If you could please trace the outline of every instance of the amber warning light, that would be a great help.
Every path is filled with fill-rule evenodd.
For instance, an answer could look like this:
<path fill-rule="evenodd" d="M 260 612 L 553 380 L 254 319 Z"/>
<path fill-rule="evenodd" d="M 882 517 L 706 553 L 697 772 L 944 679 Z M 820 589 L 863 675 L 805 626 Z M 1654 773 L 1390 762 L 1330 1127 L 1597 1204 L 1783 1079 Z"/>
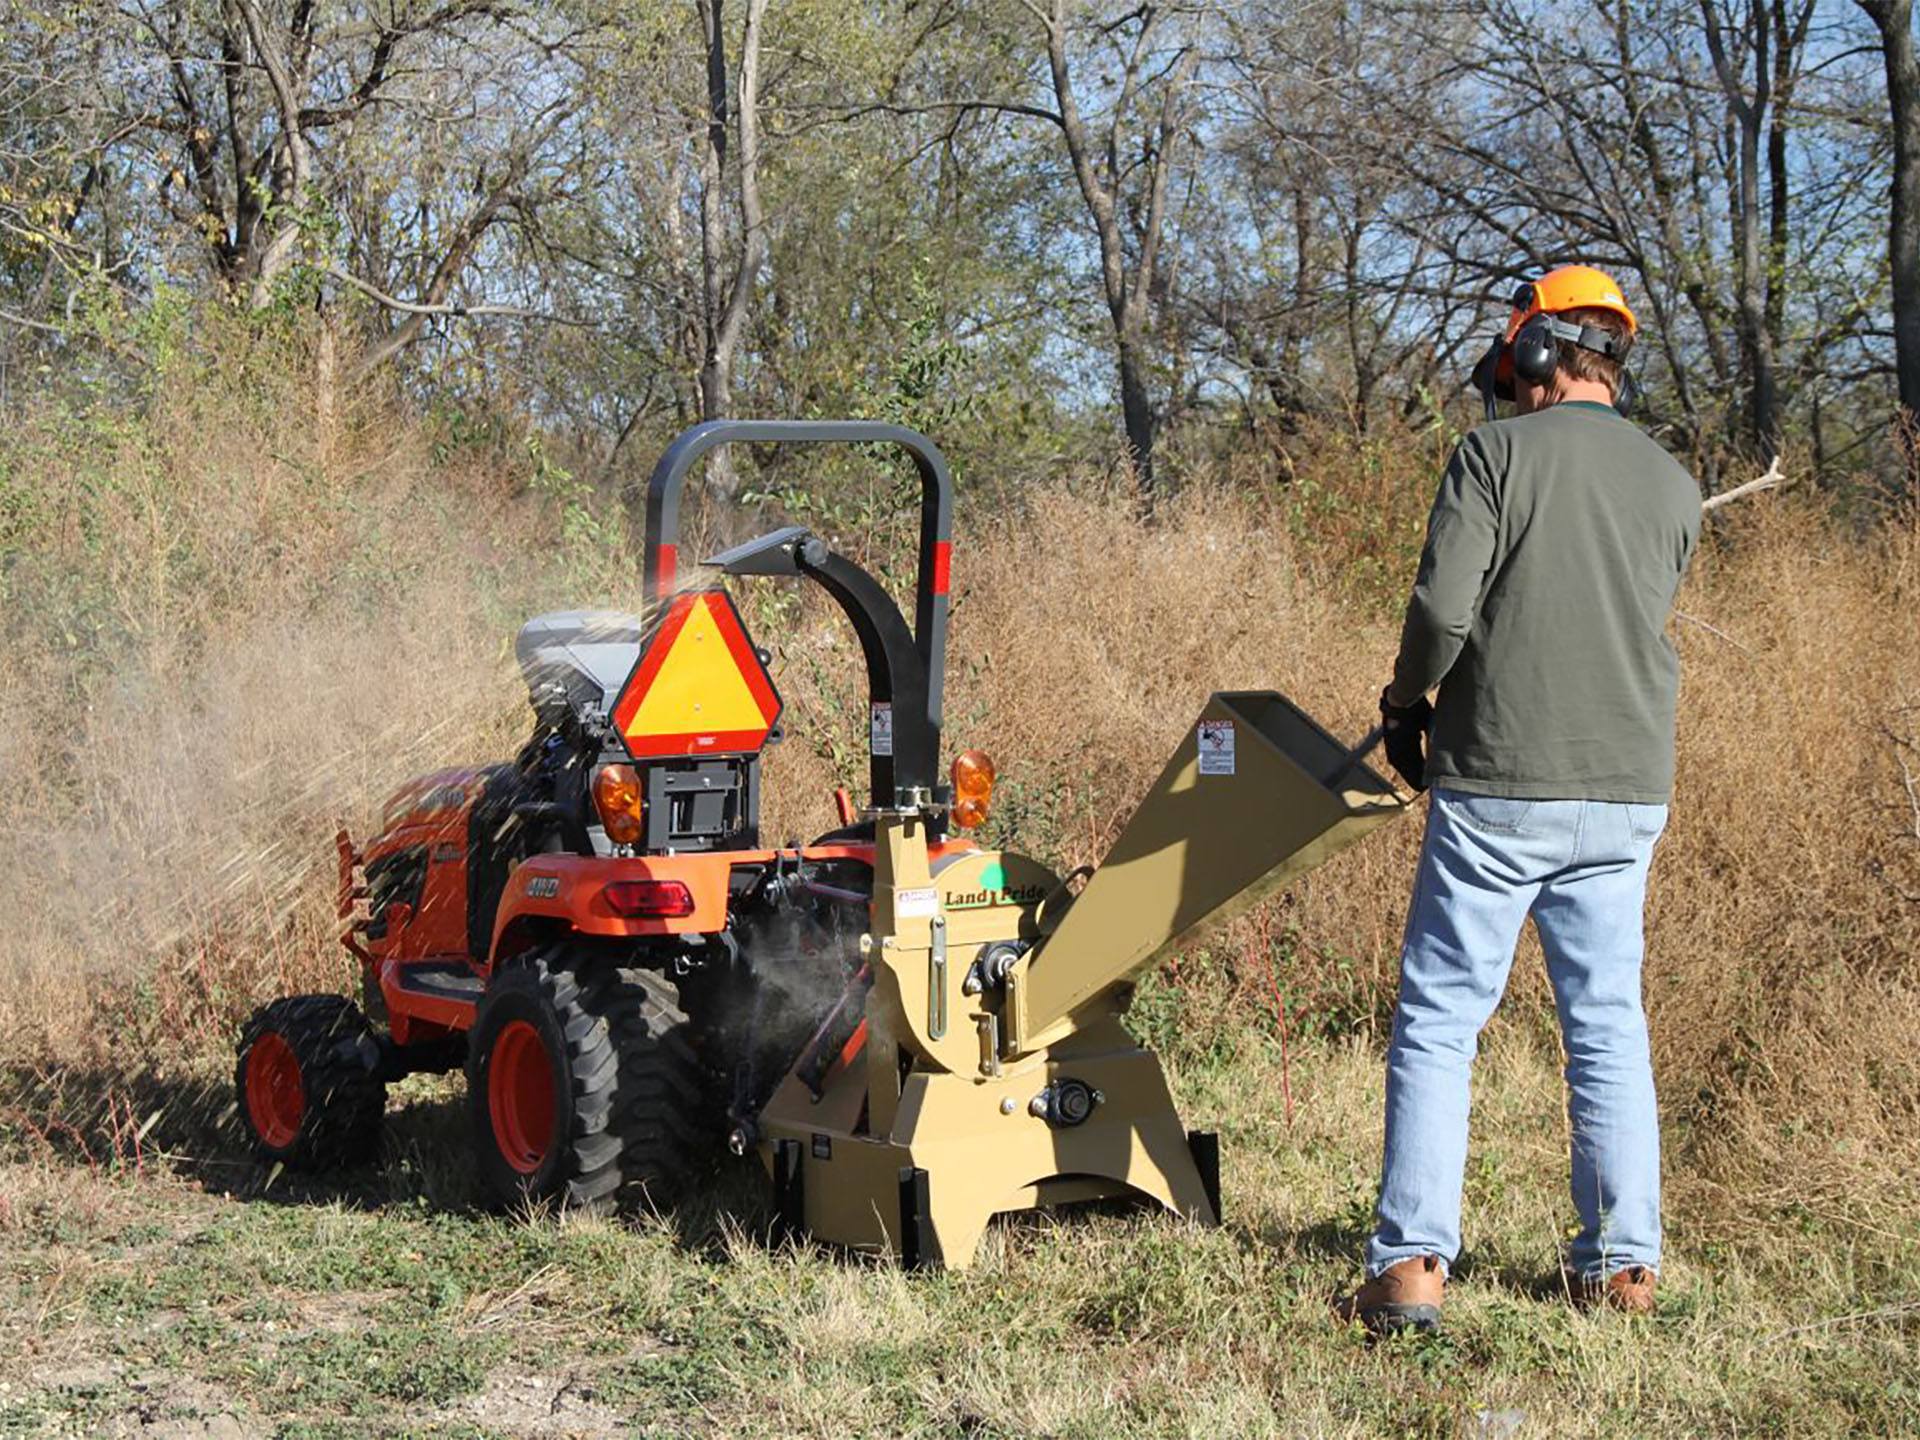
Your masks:
<path fill-rule="evenodd" d="M 994 764 L 983 752 L 976 749 L 963 752 L 954 759 L 950 772 L 953 794 L 951 817 L 955 825 L 964 829 L 978 828 L 988 817 L 995 776 Z"/>
<path fill-rule="evenodd" d="M 616 763 L 601 767 L 594 775 L 592 786 L 594 802 L 609 840 L 616 845 L 629 846 L 639 843 L 644 833 L 644 801 L 640 778 L 634 766 Z"/>

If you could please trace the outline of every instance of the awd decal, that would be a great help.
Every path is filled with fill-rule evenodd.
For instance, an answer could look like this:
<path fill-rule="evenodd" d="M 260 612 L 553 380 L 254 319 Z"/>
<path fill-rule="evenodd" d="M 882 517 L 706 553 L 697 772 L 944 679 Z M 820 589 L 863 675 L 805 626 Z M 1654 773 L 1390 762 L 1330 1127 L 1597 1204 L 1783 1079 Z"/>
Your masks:
<path fill-rule="evenodd" d="M 548 875 L 535 875 L 528 878 L 525 891 L 530 898 L 553 898 L 558 895 L 560 888 L 560 877 Z"/>

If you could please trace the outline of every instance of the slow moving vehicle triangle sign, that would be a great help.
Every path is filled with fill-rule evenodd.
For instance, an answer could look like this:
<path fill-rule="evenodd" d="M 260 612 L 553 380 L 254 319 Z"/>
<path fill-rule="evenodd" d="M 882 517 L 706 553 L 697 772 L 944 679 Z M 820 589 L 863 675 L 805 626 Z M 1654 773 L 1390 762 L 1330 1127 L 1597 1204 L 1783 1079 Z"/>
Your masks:
<path fill-rule="evenodd" d="M 678 594 L 669 604 L 649 646 L 615 702 L 612 721 L 635 760 L 757 752 L 765 742 L 780 714 L 781 702 L 729 596 L 722 590 Z"/>

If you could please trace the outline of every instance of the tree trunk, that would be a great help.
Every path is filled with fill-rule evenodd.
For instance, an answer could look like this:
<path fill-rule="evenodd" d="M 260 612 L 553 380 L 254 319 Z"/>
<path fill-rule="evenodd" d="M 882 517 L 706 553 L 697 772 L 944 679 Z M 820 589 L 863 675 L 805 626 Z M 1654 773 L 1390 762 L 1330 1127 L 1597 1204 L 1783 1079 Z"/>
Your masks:
<path fill-rule="evenodd" d="M 272 193 L 282 203 L 294 207 L 260 253 L 254 273 L 252 304 L 260 307 L 270 302 L 274 281 L 292 265 L 297 256 L 301 230 L 300 208 L 307 203 L 311 169 L 311 151 L 301 124 L 297 77 L 279 48 L 271 42 L 256 0 L 237 0 L 256 57 L 268 77 L 280 120 L 279 153 L 275 155 Z"/>
<path fill-rule="evenodd" d="M 1156 428 L 1155 412 L 1147 382 L 1148 360 L 1140 337 L 1121 338 L 1117 346 L 1118 374 L 1129 461 L 1133 467 L 1143 506 L 1151 510 L 1154 495 L 1153 462 Z"/>
<path fill-rule="evenodd" d="M 1889 244 L 1895 353 L 1903 439 L 1909 484 L 1920 490 L 1920 440 L 1914 429 L 1920 422 L 1920 61 L 1916 61 L 1911 0 L 1858 0 L 1879 31 L 1887 79 L 1894 148 Z"/>
<path fill-rule="evenodd" d="M 767 0 L 748 0 L 738 83 L 738 168 L 742 233 L 738 266 L 730 266 L 726 201 L 727 153 L 731 141 L 723 0 L 699 0 L 707 54 L 708 97 L 706 139 L 702 157 L 701 230 L 705 344 L 699 379 L 702 420 L 712 421 L 732 416 L 732 367 L 768 247 L 759 184 L 758 98 L 761 33 Z M 739 484 L 728 450 L 713 451 L 708 462 L 708 480 L 724 499 L 733 497 Z"/>
<path fill-rule="evenodd" d="M 338 408 L 339 368 L 338 364 L 337 319 L 329 307 L 320 313 L 315 362 L 315 418 L 319 470 L 330 479 Z"/>
<path fill-rule="evenodd" d="M 1768 326 L 1766 290 L 1770 246 L 1763 238 L 1759 187 L 1762 133 L 1772 101 L 1771 18 L 1752 0 L 1743 37 L 1752 53 L 1753 81 L 1750 99 L 1744 77 L 1745 58 L 1728 52 L 1723 31 L 1730 28 L 1712 0 L 1702 0 L 1702 15 L 1708 48 L 1725 98 L 1733 150 L 1730 204 L 1736 274 L 1736 319 L 1748 392 L 1749 429 L 1757 450 L 1769 460 L 1777 450 L 1779 433 L 1775 354 Z"/>
<path fill-rule="evenodd" d="M 1151 512 L 1157 497 L 1154 449 L 1156 422 L 1148 381 L 1145 314 L 1155 289 L 1173 159 L 1180 138 L 1182 91 L 1192 63 L 1191 50 L 1184 51 L 1161 82 L 1165 87 L 1153 141 L 1146 146 L 1144 193 L 1133 196 L 1139 242 L 1130 272 L 1120 216 L 1120 197 L 1126 170 L 1121 161 L 1122 128 L 1137 87 L 1157 11 L 1150 5 L 1135 13 L 1140 25 L 1108 121 L 1103 160 L 1097 157 L 1070 73 L 1066 0 L 1053 0 L 1047 12 L 1030 3 L 1028 7 L 1045 22 L 1049 70 L 1058 107 L 1057 119 L 1098 246 L 1103 290 L 1113 327 L 1128 461 L 1133 470 L 1143 512 Z"/>

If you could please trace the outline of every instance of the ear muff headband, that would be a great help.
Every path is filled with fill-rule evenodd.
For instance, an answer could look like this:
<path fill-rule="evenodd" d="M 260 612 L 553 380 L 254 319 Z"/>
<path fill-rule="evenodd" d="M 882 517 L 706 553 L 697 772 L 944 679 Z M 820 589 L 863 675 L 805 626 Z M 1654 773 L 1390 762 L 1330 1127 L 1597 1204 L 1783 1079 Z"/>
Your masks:
<path fill-rule="evenodd" d="M 1532 384 L 1546 384 L 1557 370 L 1561 343 L 1571 344 L 1615 360 L 1622 360 L 1629 344 L 1597 326 L 1572 324 L 1545 312 L 1529 317 L 1512 339 L 1514 373 Z"/>

